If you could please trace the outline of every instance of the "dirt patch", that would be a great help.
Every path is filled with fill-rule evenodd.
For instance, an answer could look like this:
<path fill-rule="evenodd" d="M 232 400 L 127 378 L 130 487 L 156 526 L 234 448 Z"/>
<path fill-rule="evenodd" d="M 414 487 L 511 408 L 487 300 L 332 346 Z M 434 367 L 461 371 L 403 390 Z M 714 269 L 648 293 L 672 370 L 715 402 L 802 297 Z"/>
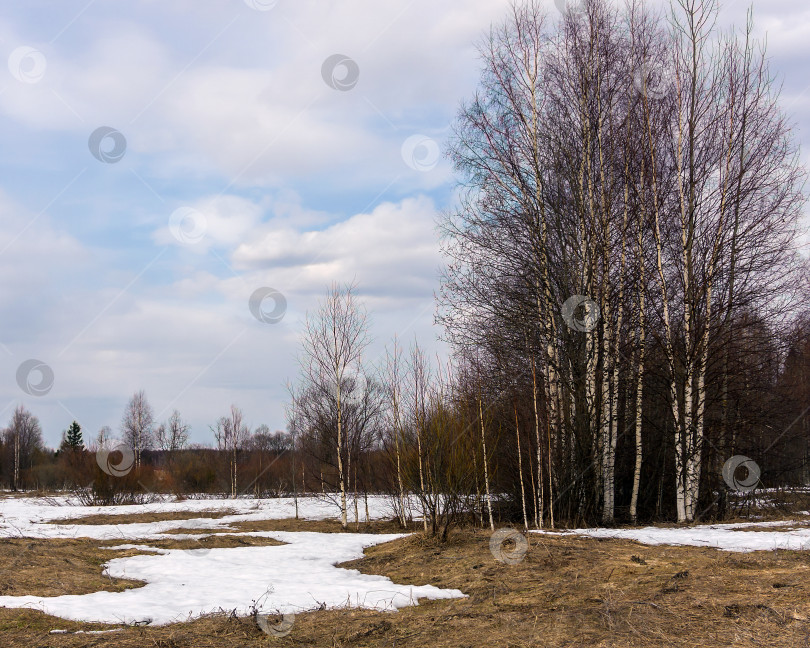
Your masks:
<path fill-rule="evenodd" d="M 0 595 L 19 596 L 23 595 L 56 596 L 67 594 L 84 594 L 102 590 L 116 592 L 142 586 L 140 581 L 113 578 L 103 575 L 103 564 L 112 558 L 132 555 L 99 547 L 97 542 L 80 539 L 58 539 L 38 540 L 13 538 L 0 541 Z"/>
<path fill-rule="evenodd" d="M 215 535 L 197 539 L 133 541 L 78 539 L 53 539 L 43 540 L 21 539 L 4 539 L 0 544 L 0 595 L 19 596 L 27 595 L 42 596 L 77 595 L 101 591 L 116 592 L 143 586 L 143 581 L 113 578 L 105 574 L 103 565 L 111 559 L 151 553 L 137 549 L 116 550 L 111 547 L 123 544 L 138 544 L 163 549 L 189 550 L 259 546 L 275 546 L 284 544 L 271 538 L 261 538 Z"/>
<path fill-rule="evenodd" d="M 225 534 L 214 534 L 209 536 L 191 539 L 171 540 L 154 540 L 146 541 L 146 545 L 157 548 L 166 549 L 191 550 L 204 549 L 262 546 L 278 546 L 286 544 L 271 538 L 229 535 Z"/>
<path fill-rule="evenodd" d="M 203 518 L 208 519 L 218 519 L 236 513 L 232 510 L 219 510 L 215 511 L 198 511 L 158 512 L 123 514 L 118 515 L 108 514 L 98 514 L 74 518 L 62 518 L 49 521 L 48 524 L 73 525 L 116 525 L 138 523 L 149 523 Z"/>
<path fill-rule="evenodd" d="M 342 529 L 341 524 L 338 520 L 298 520 L 291 519 L 265 520 L 238 522 L 230 524 L 233 530 L 241 532 L 266 531 L 306 531 L 326 533 L 372 533 L 385 534 L 408 533 L 418 531 L 422 528 L 412 524 L 407 530 L 402 528 L 396 520 L 386 521 L 373 521 L 369 523 L 349 524 L 347 529 Z"/>

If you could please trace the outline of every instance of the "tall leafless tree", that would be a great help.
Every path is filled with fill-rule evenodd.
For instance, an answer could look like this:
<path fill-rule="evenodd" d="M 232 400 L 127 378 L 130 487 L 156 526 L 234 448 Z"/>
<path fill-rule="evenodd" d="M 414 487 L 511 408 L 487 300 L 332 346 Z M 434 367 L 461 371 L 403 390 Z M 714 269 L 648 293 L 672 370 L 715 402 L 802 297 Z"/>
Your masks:
<path fill-rule="evenodd" d="M 218 449 L 226 455 L 229 468 L 229 486 L 232 497 L 236 497 L 238 488 L 238 453 L 243 447 L 249 436 L 250 431 L 243 421 L 242 411 L 235 405 L 231 405 L 229 416 L 222 416 L 212 428 Z"/>
<path fill-rule="evenodd" d="M 142 450 L 151 449 L 153 442 L 154 413 L 146 398 L 145 392 L 141 390 L 133 395 L 127 405 L 122 421 L 121 427 L 124 440 L 134 451 L 136 468 L 140 466 Z"/>
<path fill-rule="evenodd" d="M 22 488 L 22 479 L 21 472 L 25 467 L 30 466 L 34 452 L 43 449 L 42 430 L 38 418 L 29 411 L 22 405 L 17 405 L 8 426 L 4 432 L 5 443 L 11 446 L 13 458 L 11 488 L 16 491 Z"/>
<path fill-rule="evenodd" d="M 334 395 L 336 426 L 336 456 L 340 496 L 341 522 L 344 529 L 348 526 L 346 496 L 349 474 L 345 464 L 348 459 L 348 440 L 345 427 L 347 381 L 356 381 L 364 372 L 362 365 L 362 356 L 370 341 L 368 330 L 369 325 L 365 309 L 356 296 L 357 284 L 340 285 L 334 282 L 313 313 L 307 313 L 299 360 L 306 385 Z"/>

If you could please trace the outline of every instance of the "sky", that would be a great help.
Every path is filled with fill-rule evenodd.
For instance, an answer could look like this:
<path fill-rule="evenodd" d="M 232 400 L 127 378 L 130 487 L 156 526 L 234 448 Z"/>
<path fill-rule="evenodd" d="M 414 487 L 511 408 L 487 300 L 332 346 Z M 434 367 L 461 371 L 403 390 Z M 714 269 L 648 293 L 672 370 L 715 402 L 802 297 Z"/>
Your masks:
<path fill-rule="evenodd" d="M 455 204 L 458 182 L 443 151 L 458 106 L 475 91 L 481 66 L 475 46 L 491 23 L 503 20 L 509 0 L 187 0 L 123 2 L 108 0 L 7 3 L 0 17 L 0 56 L 9 62 L 0 77 L 0 425 L 22 403 L 41 419 L 46 443 L 53 446 L 74 418 L 91 438 L 105 424 L 117 432 L 128 398 L 143 388 L 159 422 L 177 408 L 192 427 L 191 442 L 212 443 L 210 425 L 236 403 L 250 426 L 285 427 L 286 382 L 298 377 L 297 354 L 304 318 L 332 282 L 354 282 L 370 316 L 372 342 L 365 360 L 374 365 L 394 336 L 407 343 L 415 338 L 433 356 L 448 353 L 433 322 L 441 263 L 436 218 Z M 757 0 L 753 6 L 757 37 L 767 36 L 772 68 L 784 84 L 782 103 L 794 120 L 806 164 L 810 121 L 810 7 L 802 0 Z M 743 25 L 748 3 L 726 2 L 719 18 L 723 25 Z M 549 12 L 558 12 L 566 0 L 548 0 Z"/>

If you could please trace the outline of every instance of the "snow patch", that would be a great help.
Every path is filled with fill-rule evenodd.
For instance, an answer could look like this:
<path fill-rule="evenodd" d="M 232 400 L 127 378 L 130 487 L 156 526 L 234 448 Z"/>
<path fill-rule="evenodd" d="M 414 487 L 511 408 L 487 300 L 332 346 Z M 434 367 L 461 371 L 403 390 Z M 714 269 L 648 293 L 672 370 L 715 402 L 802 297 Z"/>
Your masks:
<path fill-rule="evenodd" d="M 627 529 L 592 528 L 558 532 L 546 531 L 533 531 L 534 533 L 584 536 L 598 538 L 610 538 L 632 540 L 649 545 L 666 545 L 711 547 L 726 551 L 742 552 L 782 550 L 810 550 L 810 529 L 806 526 L 808 521 L 777 521 L 773 522 L 721 524 L 673 528 L 651 527 Z M 745 529 L 777 527 L 780 526 L 801 527 L 788 531 L 758 531 Z"/>

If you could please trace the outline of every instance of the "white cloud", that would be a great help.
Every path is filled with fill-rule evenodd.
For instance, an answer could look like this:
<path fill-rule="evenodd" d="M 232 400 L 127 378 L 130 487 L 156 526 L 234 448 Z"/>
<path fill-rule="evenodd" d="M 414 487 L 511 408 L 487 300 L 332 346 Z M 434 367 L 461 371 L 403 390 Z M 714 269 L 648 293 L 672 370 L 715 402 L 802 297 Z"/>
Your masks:
<path fill-rule="evenodd" d="M 440 258 L 435 226 L 437 211 L 432 201 L 425 197 L 415 197 L 396 203 L 384 203 L 369 213 L 358 214 L 319 231 L 299 231 L 290 227 L 279 229 L 270 224 L 262 227 L 236 248 L 232 256 L 235 267 L 246 270 L 271 269 L 280 290 L 286 285 L 299 292 L 319 292 L 333 281 L 343 282 L 357 280 L 366 292 L 396 295 L 400 299 L 416 294 L 424 298 L 435 285 Z"/>
<path fill-rule="evenodd" d="M 154 241 L 161 245 L 172 244 L 183 245 L 195 251 L 204 252 L 211 247 L 231 247 L 243 240 L 259 221 L 262 213 L 261 207 L 250 201 L 234 195 L 223 195 L 203 198 L 188 205 L 182 205 L 173 211 L 166 226 L 160 228 L 154 234 Z"/>
<path fill-rule="evenodd" d="M 4 276 L 21 275 L 17 289 L 7 289 L 0 301 L 9 318 L 20 323 L 17 339 L 8 342 L 15 362 L 35 356 L 53 368 L 57 380 L 46 398 L 26 398 L 15 384 L 13 371 L 7 371 L 0 382 L 0 400 L 15 402 L 22 398 L 44 421 L 48 441 L 55 444 L 60 431 L 75 417 L 93 433 L 103 424 L 117 425 L 127 397 L 142 387 L 161 416 L 176 407 L 193 423 L 196 441 L 209 440 L 207 425 L 221 415 L 230 403 L 241 405 L 252 424 L 283 425 L 284 382 L 298 374 L 295 359 L 303 315 L 314 307 L 329 282 L 358 281 L 359 293 L 372 315 L 372 334 L 378 341 L 368 354 L 372 362 L 395 332 L 402 340 L 418 333 L 423 344 L 433 349 L 432 298 L 440 258 L 433 226 L 437 208 L 429 198 L 417 197 L 382 205 L 339 222 L 327 213 L 307 211 L 290 192 L 257 203 L 238 196 L 210 196 L 193 203 L 208 216 L 207 242 L 192 256 L 173 247 L 158 258 L 152 272 L 171 271 L 160 284 L 138 274 L 147 264 L 130 271 L 109 269 L 103 251 L 92 250 L 52 228 L 47 220 L 38 221 L 0 261 Z M 247 303 L 254 289 L 267 285 L 283 292 L 288 302 L 287 314 L 280 324 L 268 325 L 254 320 Z M 16 233 L 28 216 L 9 204 L 2 210 L 8 230 Z M 169 242 L 165 225 L 152 234 L 158 242 Z M 33 262 L 32 271 L 19 274 L 19 268 Z M 221 265 L 230 262 L 233 272 Z"/>
<path fill-rule="evenodd" d="M 157 175 L 165 178 L 217 172 L 228 184 L 276 186 L 293 177 L 301 180 L 318 173 L 338 184 L 360 186 L 395 180 L 399 174 L 419 186 L 434 186 L 448 179 L 446 164 L 429 174 L 412 174 L 398 155 L 402 141 L 411 134 L 433 128 L 440 139 L 455 111 L 455 103 L 473 89 L 478 67 L 470 44 L 492 20 L 500 17 L 507 2 L 486 0 L 438 5 L 422 0 L 403 6 L 352 0 L 325 9 L 322 2 L 281 3 L 270 12 L 255 12 L 240 4 L 234 20 L 233 8 L 181 16 L 189 33 L 182 38 L 175 24 L 176 40 L 159 40 L 158 25 L 109 17 L 87 18 L 71 28 L 90 30 L 79 51 L 59 43 L 41 45 L 49 66 L 41 82 L 30 86 L 13 80 L 0 98 L 0 109 L 15 121 L 34 128 L 86 133 L 103 124 L 118 128 L 128 137 L 129 155 L 148 155 Z M 360 83 L 350 92 L 333 91 L 321 78 L 321 62 L 338 51 L 354 58 L 360 67 Z M 155 11 L 154 18 L 180 20 L 180 16 Z M 160 27 L 171 33 L 171 23 Z"/>

